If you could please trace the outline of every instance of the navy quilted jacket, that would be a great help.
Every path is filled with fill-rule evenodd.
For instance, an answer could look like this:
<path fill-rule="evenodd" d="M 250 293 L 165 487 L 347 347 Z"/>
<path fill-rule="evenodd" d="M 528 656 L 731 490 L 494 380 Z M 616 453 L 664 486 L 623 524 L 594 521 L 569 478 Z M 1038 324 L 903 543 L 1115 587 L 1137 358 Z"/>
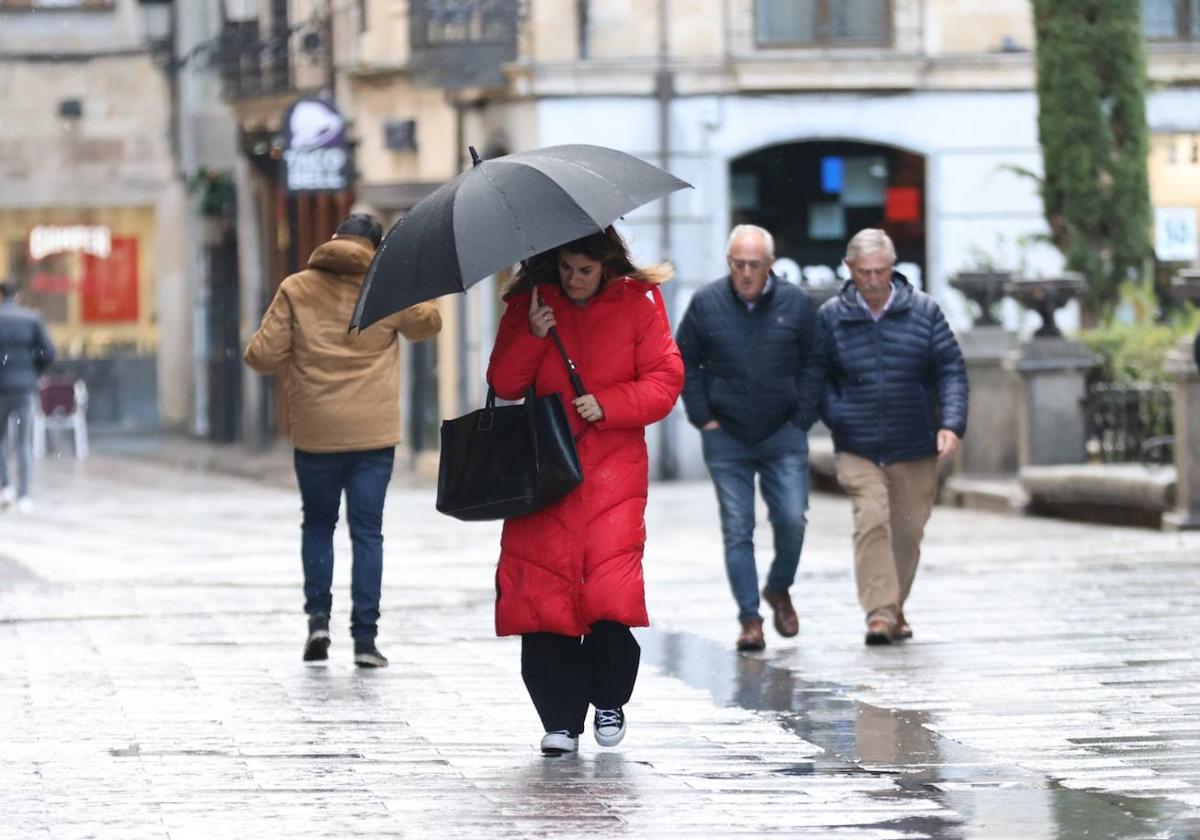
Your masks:
<path fill-rule="evenodd" d="M 8 394 L 30 392 L 36 388 L 38 376 L 50 366 L 55 357 L 53 345 L 39 315 L 33 310 L 22 307 L 10 300 L 0 304 L 0 392 Z"/>
<path fill-rule="evenodd" d="M 891 307 L 877 323 L 861 305 L 852 280 L 845 283 L 839 296 L 829 300 L 819 309 L 826 373 L 821 405 L 821 418 L 831 430 L 836 450 L 852 453 L 881 465 L 936 456 L 936 431 L 944 427 L 963 437 L 966 429 L 968 385 L 961 351 L 938 305 L 927 295 L 914 289 L 901 274 L 893 274 L 895 293 Z"/>
<path fill-rule="evenodd" d="M 724 430 L 747 444 L 758 443 L 790 421 L 807 432 L 817 416 L 821 384 L 820 344 L 816 335 L 816 309 L 808 293 L 776 276 L 772 289 L 763 296 L 751 312 L 737 296 L 727 277 L 708 283 L 695 293 L 675 335 L 686 369 L 683 398 L 688 420 L 699 428 L 715 418 Z"/>

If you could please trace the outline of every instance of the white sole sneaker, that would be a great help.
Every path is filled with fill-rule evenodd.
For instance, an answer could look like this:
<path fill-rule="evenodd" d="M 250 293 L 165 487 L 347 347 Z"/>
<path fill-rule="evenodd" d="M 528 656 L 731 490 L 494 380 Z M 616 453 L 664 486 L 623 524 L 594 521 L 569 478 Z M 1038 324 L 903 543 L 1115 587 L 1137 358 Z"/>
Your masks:
<path fill-rule="evenodd" d="M 594 719 L 594 736 L 596 741 L 600 746 L 609 747 L 615 746 L 623 740 L 626 732 L 626 720 L 622 709 L 614 710 L 597 710 Z"/>
<path fill-rule="evenodd" d="M 553 756 L 574 753 L 578 752 L 578 737 L 569 735 L 566 731 L 546 732 L 541 741 L 541 750 L 543 754 Z"/>

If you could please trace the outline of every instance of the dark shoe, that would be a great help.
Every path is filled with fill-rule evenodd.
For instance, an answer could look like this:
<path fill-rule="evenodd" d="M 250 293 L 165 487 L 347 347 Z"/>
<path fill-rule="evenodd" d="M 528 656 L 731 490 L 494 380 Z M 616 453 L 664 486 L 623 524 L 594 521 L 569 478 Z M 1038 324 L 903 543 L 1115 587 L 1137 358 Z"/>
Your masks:
<path fill-rule="evenodd" d="M 329 620 L 327 615 L 311 615 L 308 620 L 308 636 L 304 648 L 303 661 L 310 662 L 327 660 L 331 639 L 329 632 Z"/>
<path fill-rule="evenodd" d="M 593 727 L 595 739 L 600 746 L 611 747 L 620 743 L 626 732 L 626 720 L 622 708 L 610 709 L 602 709 L 596 708 L 594 716 Z"/>
<path fill-rule="evenodd" d="M 763 622 L 761 618 L 756 619 L 746 619 L 742 621 L 742 631 L 737 638 L 736 647 L 738 651 L 762 651 L 765 647 L 765 641 L 762 628 Z"/>
<path fill-rule="evenodd" d="M 779 592 L 764 588 L 761 595 L 774 612 L 774 627 L 781 636 L 789 638 L 797 635 L 799 630 L 798 617 L 795 610 L 788 592 Z"/>
<path fill-rule="evenodd" d="M 896 640 L 907 640 L 913 638 L 913 632 L 911 627 L 906 620 L 902 612 L 897 617 L 895 625 L 892 631 L 892 637 Z"/>
<path fill-rule="evenodd" d="M 356 666 L 366 668 L 383 668 L 388 666 L 388 661 L 376 647 L 374 640 L 356 641 L 354 645 L 354 662 Z"/>
<path fill-rule="evenodd" d="M 893 641 L 893 636 L 894 622 L 884 618 L 874 618 L 868 621 L 865 639 L 865 644 L 869 646 L 888 645 Z"/>

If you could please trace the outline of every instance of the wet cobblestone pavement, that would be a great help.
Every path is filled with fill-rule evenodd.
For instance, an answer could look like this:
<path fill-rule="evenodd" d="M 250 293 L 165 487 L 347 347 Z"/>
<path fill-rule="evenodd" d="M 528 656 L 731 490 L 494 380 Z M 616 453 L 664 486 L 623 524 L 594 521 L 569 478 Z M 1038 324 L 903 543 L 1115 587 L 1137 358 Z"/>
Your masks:
<path fill-rule="evenodd" d="M 6 724 L 0 774 L 0 837 L 508 837 L 1200 838 L 1200 664 L 1192 641 L 1200 634 L 1200 537 L 937 509 L 908 613 L 917 637 L 906 645 L 866 649 L 850 574 L 849 504 L 833 496 L 815 496 L 796 599 L 802 634 L 784 641 L 769 630 L 764 654 L 735 654 L 736 614 L 724 580 L 714 496 L 707 483 L 656 485 L 651 494 L 646 578 L 654 627 L 640 634 L 645 657 L 624 743 L 601 750 L 585 732 L 579 756 L 545 760 L 536 749 L 541 730 L 519 679 L 517 641 L 492 637 L 491 584 L 499 530 L 495 524 L 464 525 L 434 514 L 431 490 L 396 486 L 389 497 L 381 647 L 393 664 L 380 672 L 354 670 L 348 633 L 349 544 L 341 534 L 330 664 L 303 664 L 298 499 L 286 488 L 129 460 L 47 463 L 34 515 L 0 514 L 0 712 Z M 760 558 L 769 556 L 769 530 L 761 527 Z"/>

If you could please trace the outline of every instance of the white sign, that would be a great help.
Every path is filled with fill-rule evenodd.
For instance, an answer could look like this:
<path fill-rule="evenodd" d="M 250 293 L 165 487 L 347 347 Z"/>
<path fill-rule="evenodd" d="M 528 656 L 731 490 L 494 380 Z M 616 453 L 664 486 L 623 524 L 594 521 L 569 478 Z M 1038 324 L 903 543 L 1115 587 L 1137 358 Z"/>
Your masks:
<path fill-rule="evenodd" d="M 1165 262 L 1189 262 L 1200 258 L 1200 237 L 1197 226 L 1197 209 L 1192 207 L 1155 207 L 1155 252 L 1158 260 Z"/>
<path fill-rule="evenodd" d="M 40 260 L 53 254 L 67 252 L 80 252 L 87 253 L 105 260 L 111 254 L 111 230 L 106 226 L 62 226 L 40 225 L 34 227 L 29 233 L 29 253 L 32 260 Z"/>
<path fill-rule="evenodd" d="M 284 151 L 288 188 L 293 191 L 314 190 L 340 190 L 346 187 L 345 169 L 348 157 L 346 151 L 342 148 L 335 147 L 326 149 L 288 149 Z"/>

